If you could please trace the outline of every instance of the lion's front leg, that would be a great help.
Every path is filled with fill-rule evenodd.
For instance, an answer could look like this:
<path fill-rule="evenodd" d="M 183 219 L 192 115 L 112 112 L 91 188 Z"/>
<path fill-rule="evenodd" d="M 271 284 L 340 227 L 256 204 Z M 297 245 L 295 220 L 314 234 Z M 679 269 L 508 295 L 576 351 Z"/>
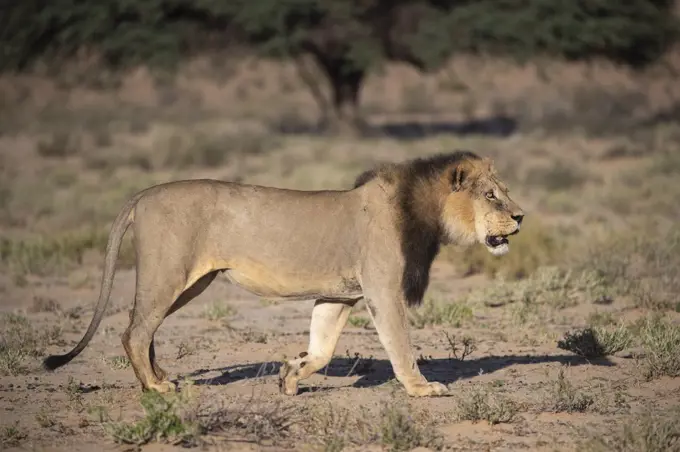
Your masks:
<path fill-rule="evenodd" d="M 369 291 L 370 295 L 366 297 L 366 303 L 370 315 L 378 333 L 380 341 L 387 353 L 397 380 L 403 384 L 408 395 L 416 397 L 444 395 L 449 389 L 443 384 L 436 382 L 428 382 L 421 373 L 412 352 L 409 333 L 409 328 L 406 304 L 399 294 L 388 295 L 391 291 L 383 290 L 381 291 Z"/>
<path fill-rule="evenodd" d="M 279 375 L 279 387 L 281 392 L 287 395 L 296 395 L 298 391 L 298 382 L 307 378 L 328 364 L 332 357 L 340 335 L 346 323 L 352 308 L 357 300 L 350 300 L 344 301 L 320 299 L 316 301 L 312 314 L 310 329 L 310 338 L 308 351 L 301 353 L 299 358 L 285 362 L 281 367 Z"/>

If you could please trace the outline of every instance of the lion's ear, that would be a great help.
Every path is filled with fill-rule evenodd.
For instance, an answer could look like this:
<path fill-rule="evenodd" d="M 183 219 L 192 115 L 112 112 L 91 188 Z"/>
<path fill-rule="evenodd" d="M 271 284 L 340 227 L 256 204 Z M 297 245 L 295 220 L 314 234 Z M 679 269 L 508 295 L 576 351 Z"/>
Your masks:
<path fill-rule="evenodd" d="M 456 166 L 453 170 L 451 179 L 452 185 L 454 191 L 460 191 L 463 187 L 463 185 L 466 181 L 469 176 L 470 168 L 466 165 L 461 163 Z"/>

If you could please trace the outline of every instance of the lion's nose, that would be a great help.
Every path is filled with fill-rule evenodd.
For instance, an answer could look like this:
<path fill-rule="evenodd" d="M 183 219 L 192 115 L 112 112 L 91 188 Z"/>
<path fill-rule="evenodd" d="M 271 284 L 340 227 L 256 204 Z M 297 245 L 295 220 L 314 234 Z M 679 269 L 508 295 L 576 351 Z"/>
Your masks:
<path fill-rule="evenodd" d="M 524 214 L 516 214 L 511 216 L 511 218 L 517 222 L 518 224 L 522 224 L 521 223 L 524 217 Z"/>

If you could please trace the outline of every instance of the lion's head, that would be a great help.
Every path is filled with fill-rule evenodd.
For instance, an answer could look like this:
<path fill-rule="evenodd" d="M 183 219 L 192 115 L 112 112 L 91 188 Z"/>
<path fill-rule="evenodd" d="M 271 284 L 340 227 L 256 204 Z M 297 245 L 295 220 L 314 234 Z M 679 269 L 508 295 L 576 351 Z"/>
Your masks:
<path fill-rule="evenodd" d="M 491 160 L 467 152 L 459 161 L 442 173 L 443 183 L 448 186 L 445 193 L 441 219 L 450 241 L 463 245 L 468 245 L 478 242 L 484 244 L 493 255 L 499 256 L 509 252 L 509 237 L 519 232 L 524 213 L 518 204 L 510 198 L 508 189 L 498 176 Z"/>
<path fill-rule="evenodd" d="M 440 248 L 440 244 L 453 243 L 460 245 L 484 244 L 492 254 L 499 256 L 509 252 L 508 237 L 518 232 L 525 212 L 509 197 L 507 187 L 501 182 L 490 160 L 468 151 L 457 151 L 424 158 L 418 158 L 400 163 L 386 164 L 363 173 L 355 179 L 355 188 L 367 185 L 373 187 L 377 195 L 384 193 L 395 202 L 393 210 L 401 237 L 401 250 L 405 261 L 402 283 L 405 296 L 409 305 L 416 305 L 421 302 L 429 280 L 429 269 Z M 377 202 L 385 202 L 381 196 L 376 196 Z"/>
<path fill-rule="evenodd" d="M 428 249 L 426 256 L 436 254 L 435 240 L 467 246 L 476 243 L 483 243 L 492 254 L 500 256 L 509 251 L 509 237 L 519 232 L 524 213 L 517 203 L 510 198 L 508 189 L 500 179 L 491 160 L 469 151 L 457 151 L 452 153 L 435 155 L 427 158 L 419 158 L 398 164 L 388 164 L 361 174 L 355 181 L 355 188 L 377 179 L 397 187 L 397 193 L 403 237 L 403 245 L 410 253 L 420 249 Z"/>

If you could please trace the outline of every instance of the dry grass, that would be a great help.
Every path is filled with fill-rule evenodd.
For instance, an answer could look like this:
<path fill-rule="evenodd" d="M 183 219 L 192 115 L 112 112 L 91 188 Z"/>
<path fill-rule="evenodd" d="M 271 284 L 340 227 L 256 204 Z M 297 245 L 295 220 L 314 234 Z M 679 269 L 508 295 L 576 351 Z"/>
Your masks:
<path fill-rule="evenodd" d="M 57 423 L 53 417 L 43 408 L 39 413 L 37 413 L 35 417 L 36 421 L 41 428 L 50 428 L 54 427 Z"/>
<path fill-rule="evenodd" d="M 140 399 L 145 415 L 136 422 L 113 422 L 105 412 L 100 413 L 105 430 L 118 443 L 140 446 L 151 442 L 190 446 L 205 444 L 210 440 L 227 440 L 244 439 L 257 443 L 267 442 L 283 445 L 295 428 L 303 428 L 313 441 L 327 451 L 339 451 L 349 445 L 381 444 L 389 451 L 406 451 L 418 447 L 425 447 L 435 450 L 441 449 L 441 438 L 430 419 L 422 413 L 415 414 L 408 406 L 392 402 L 383 404 L 377 417 L 365 417 L 361 411 L 337 409 L 318 405 L 313 406 L 301 413 L 298 409 L 274 403 L 241 402 L 227 406 L 220 404 L 209 405 L 199 399 L 190 384 L 176 394 L 162 395 L 152 391 L 143 394 Z"/>
<path fill-rule="evenodd" d="M 454 335 L 444 332 L 444 335 L 448 344 L 449 350 L 449 357 L 462 361 L 467 357 L 477 350 L 477 346 L 473 338 L 468 336 L 463 336 L 459 341 Z"/>
<path fill-rule="evenodd" d="M 376 439 L 375 425 L 365 416 L 360 412 L 341 407 L 335 407 L 328 403 L 323 402 L 308 406 L 305 411 L 306 425 L 305 430 L 314 444 L 318 444 L 325 452 L 338 452 L 352 445 L 366 445 Z"/>
<path fill-rule="evenodd" d="M 80 318 L 82 309 L 79 305 L 68 309 L 64 309 L 61 304 L 52 298 L 39 296 L 34 296 L 31 306 L 27 310 L 28 313 L 51 313 L 61 319 L 68 320 L 72 320 Z"/>
<path fill-rule="evenodd" d="M 194 343 L 190 343 L 186 341 L 181 341 L 177 347 L 177 351 L 175 356 L 177 360 L 183 359 L 188 356 L 194 355 L 197 351 L 198 347 Z"/>
<path fill-rule="evenodd" d="M 484 289 L 472 291 L 466 296 L 466 301 L 470 303 L 482 303 L 488 306 L 495 307 L 513 303 L 523 303 L 529 305 L 545 304 L 557 309 L 561 309 L 584 302 L 597 302 L 608 297 L 609 289 L 602 278 L 594 272 L 585 270 L 581 271 L 564 270 L 557 267 L 541 267 L 527 278 L 519 281 L 504 282 L 500 281 Z"/>
<path fill-rule="evenodd" d="M 650 156 L 644 160 L 640 160 L 637 167 L 620 173 L 611 185 L 608 190 L 603 191 L 598 203 L 603 208 L 613 212 L 618 216 L 633 218 L 639 218 L 646 221 L 638 229 L 648 231 L 648 236 L 653 237 L 659 232 L 654 224 L 662 220 L 674 221 L 680 212 L 676 201 L 680 192 L 680 188 L 676 182 L 680 171 L 678 160 L 679 149 L 676 136 L 666 136 L 663 130 L 668 128 L 658 126 L 654 131 L 652 143 L 638 143 Z M 676 123 L 672 129 L 676 134 L 680 133 L 680 128 Z"/>
<path fill-rule="evenodd" d="M 674 150 L 670 145 L 664 148 L 654 159 L 649 168 L 649 172 L 651 176 L 677 176 L 680 172 L 680 158 L 678 155 L 677 143 Z M 670 137 L 668 141 L 673 142 L 679 137 Z"/>
<path fill-rule="evenodd" d="M 415 417 L 408 408 L 392 404 L 384 404 L 381 411 L 379 427 L 379 440 L 381 444 L 391 451 L 409 451 L 418 447 L 422 447 L 437 450 L 441 449 L 441 438 L 431 423 Z"/>
<path fill-rule="evenodd" d="M 26 373 L 31 370 L 27 364 L 29 360 L 35 359 L 41 356 L 46 346 L 54 344 L 61 344 L 61 329 L 57 327 L 42 329 L 36 329 L 28 318 L 15 314 L 4 314 L 0 320 L 0 375 L 18 375 Z"/>
<path fill-rule="evenodd" d="M 258 401 L 252 398 L 228 405 L 222 404 L 214 408 L 205 408 L 197 412 L 196 418 L 200 429 L 200 433 L 204 436 L 221 438 L 228 441 L 234 439 L 242 439 L 259 444 L 265 442 L 276 445 L 284 443 L 303 420 L 295 407 L 279 402 Z"/>
<path fill-rule="evenodd" d="M 595 271 L 607 286 L 613 288 L 616 293 L 631 297 L 635 306 L 655 310 L 675 310 L 680 308 L 676 295 L 680 290 L 680 232 L 674 228 L 660 233 L 652 229 L 641 235 L 633 230 L 592 244 L 589 252 L 585 253 L 577 266 Z"/>
<path fill-rule="evenodd" d="M 442 438 L 430 417 L 422 412 L 415 412 L 405 403 L 392 400 L 383 402 L 378 413 L 370 413 L 366 410 L 358 409 L 352 410 L 334 407 L 324 403 L 318 404 L 309 408 L 305 415 L 305 430 L 314 443 L 319 444 L 324 451 L 331 452 L 340 451 L 347 447 L 354 446 L 366 447 L 372 444 L 379 444 L 387 450 L 397 452 L 413 450 L 420 447 L 432 450 L 440 450 L 442 446 Z"/>
<path fill-rule="evenodd" d="M 545 166 L 531 168 L 526 175 L 526 183 L 530 186 L 539 187 L 551 192 L 572 191 L 581 187 L 591 178 L 583 169 L 566 162 L 554 161 L 550 166 L 544 167 Z"/>
<path fill-rule="evenodd" d="M 63 131 L 52 133 L 47 139 L 40 140 L 37 144 L 36 149 L 37 154 L 43 157 L 52 158 L 65 158 L 79 153 L 81 148 L 80 137 L 79 135 Z"/>
<path fill-rule="evenodd" d="M 583 452 L 675 452 L 680 451 L 680 411 L 676 409 L 669 412 L 659 412 L 655 410 L 649 410 L 622 425 L 617 427 L 612 435 L 608 437 L 597 435 L 582 445 Z"/>
<path fill-rule="evenodd" d="M 458 420 L 469 420 L 475 422 L 485 420 L 491 425 L 502 423 L 509 423 L 513 421 L 519 410 L 518 405 L 510 399 L 501 393 L 499 389 L 491 386 L 483 385 L 476 385 L 461 392 L 460 397 L 457 403 L 457 412 L 456 416 Z"/>
<path fill-rule="evenodd" d="M 28 434 L 17 425 L 10 426 L 0 427 L 0 445 L 4 448 L 17 447 L 27 438 Z"/>
<path fill-rule="evenodd" d="M 190 381 L 185 381 L 181 390 L 173 394 L 162 395 L 154 391 L 145 392 L 139 399 L 144 411 L 144 416 L 136 422 L 115 422 L 105 413 L 100 413 L 105 430 L 115 442 L 139 446 L 153 442 L 187 446 L 196 446 L 205 444 L 209 438 L 226 439 L 244 439 L 258 443 L 266 440 L 275 441 L 282 440 L 290 434 L 291 427 L 298 422 L 299 418 L 291 408 L 275 403 L 256 402 L 252 400 L 228 406 L 223 403 L 210 403 L 200 398 Z"/>
<path fill-rule="evenodd" d="M 274 151 L 281 145 L 279 140 L 264 131 L 251 131 L 245 130 L 237 133 L 228 133 L 217 134 L 198 131 L 193 133 L 172 134 L 167 139 L 167 143 L 158 145 L 159 151 L 165 154 L 163 158 L 162 166 L 170 168 L 183 169 L 194 167 L 201 167 L 212 168 L 230 163 L 241 158 L 245 155 L 256 155 Z"/>
<path fill-rule="evenodd" d="M 131 364 L 128 357 L 120 355 L 107 358 L 105 360 L 109 367 L 114 370 L 120 370 L 130 368 Z"/>
<path fill-rule="evenodd" d="M 82 264 L 85 253 L 92 250 L 104 253 L 108 239 L 108 231 L 96 230 L 86 230 L 48 236 L 38 236 L 34 238 L 13 240 L 9 238 L 0 238 L 0 263 L 14 273 L 20 275 L 33 275 L 44 276 L 62 273 L 77 266 Z M 130 242 L 125 242 L 119 253 L 117 265 L 121 267 L 129 267 L 135 264 L 135 252 Z"/>
<path fill-rule="evenodd" d="M 587 324 L 591 327 L 607 327 L 612 325 L 616 323 L 614 316 L 611 312 L 605 311 L 601 311 L 597 310 L 588 316 Z"/>
<path fill-rule="evenodd" d="M 593 395 L 583 389 L 577 388 L 566 378 L 563 368 L 560 368 L 557 377 L 552 383 L 552 389 L 548 397 L 548 401 L 546 405 L 546 410 L 554 412 L 566 412 L 570 413 L 577 412 L 584 412 L 594 405 L 595 399 Z"/>
<path fill-rule="evenodd" d="M 599 83 L 589 77 L 585 77 L 582 82 L 570 87 L 568 97 L 561 96 L 552 99 L 552 103 L 542 104 L 525 118 L 527 125 L 557 134 L 568 133 L 578 130 L 589 136 L 615 135 L 636 123 L 636 114 L 642 109 L 650 109 L 649 99 L 643 86 L 612 87 L 611 83 L 606 83 L 603 78 Z"/>
<path fill-rule="evenodd" d="M 1 239 L 0 244 L 0 259 L 3 264 L 8 266 L 11 271 L 22 274 L 46 275 L 60 271 L 70 264 L 80 264 L 86 251 L 92 249 L 103 249 L 106 245 L 106 236 L 94 233 L 87 233 L 78 235 L 69 235 L 62 238 L 55 238 L 39 237 L 35 239 L 19 240 Z"/>

